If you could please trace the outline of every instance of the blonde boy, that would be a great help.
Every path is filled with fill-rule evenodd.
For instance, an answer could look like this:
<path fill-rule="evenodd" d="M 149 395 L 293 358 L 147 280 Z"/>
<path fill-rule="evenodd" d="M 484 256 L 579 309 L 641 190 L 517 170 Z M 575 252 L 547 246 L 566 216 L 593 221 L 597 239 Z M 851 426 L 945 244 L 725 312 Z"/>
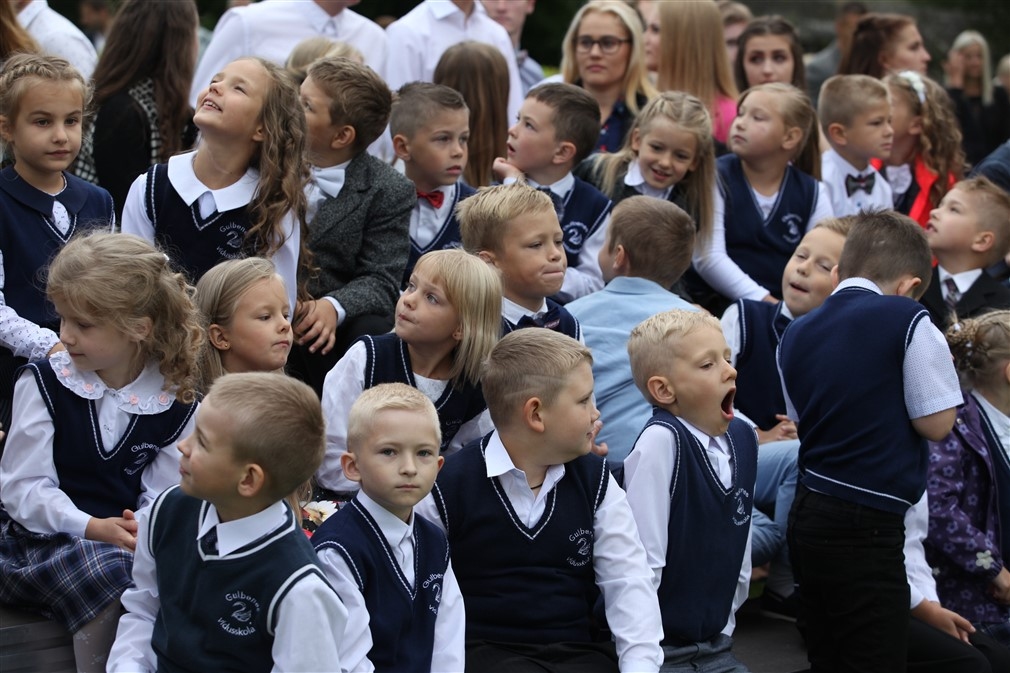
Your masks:
<path fill-rule="evenodd" d="M 567 266 L 562 232 L 555 210 L 548 196 L 520 181 L 513 184 L 483 188 L 474 196 L 461 203 L 457 209 L 463 246 L 466 251 L 477 255 L 500 273 L 503 289 L 503 332 L 507 333 L 520 327 L 543 326 L 582 341 L 580 324 L 566 309 L 551 298 L 562 289 Z"/>
<path fill-rule="evenodd" d="M 424 82 L 411 82 L 400 88 L 393 104 L 390 120 L 390 131 L 396 156 L 403 161 L 405 176 L 415 184 L 417 198 L 410 220 L 411 251 L 403 278 L 405 285 L 418 258 L 427 251 L 460 246 L 459 226 L 455 213 L 456 205 L 477 191 L 461 180 L 468 160 L 469 110 L 461 94 L 450 87 Z"/>
<path fill-rule="evenodd" d="M 970 318 L 988 310 L 1010 308 L 1010 290 L 988 275 L 985 269 L 1003 259 L 1010 250 L 1010 196 L 985 177 L 976 177 L 957 183 L 943 198 L 939 206 L 931 212 L 926 234 L 930 249 L 938 263 L 932 271 L 932 281 L 920 301 L 929 311 L 933 323 L 944 330 L 954 319 Z"/>
<path fill-rule="evenodd" d="M 827 80 L 822 87 L 818 102 L 818 112 L 823 133 L 831 148 L 822 155 L 822 181 L 828 190 L 834 215 L 840 217 L 874 209 L 889 209 L 893 207 L 891 187 L 870 163 L 873 158 L 885 160 L 890 156 L 894 133 L 891 124 L 891 109 L 889 89 L 880 80 L 866 75 L 837 75 Z"/>
<path fill-rule="evenodd" d="M 462 671 L 464 666 L 463 632 L 465 621 L 463 602 L 449 559 L 445 535 L 439 528 L 413 513 L 413 507 L 429 493 L 445 458 L 439 455 L 441 436 L 437 412 L 431 401 L 417 389 L 399 382 L 370 387 L 359 396 L 349 411 L 347 449 L 341 461 L 345 476 L 361 485 L 354 499 L 322 524 L 311 539 L 327 577 L 349 610 L 342 656 L 346 670 L 409 671 Z"/>
<path fill-rule="evenodd" d="M 703 312 L 676 310 L 656 314 L 634 328 L 627 346 L 636 385 L 655 410 L 625 462 L 625 486 L 653 575 L 653 586 L 658 593 L 664 628 L 664 670 L 694 670 L 691 665 L 708 661 L 714 670 L 746 670 L 730 652 L 736 611 L 747 597 L 750 577 L 750 542 L 751 512 L 757 460 L 757 439 L 750 425 L 733 417 L 732 406 L 736 388 L 736 372 L 729 362 L 729 353 L 718 320 Z"/>
<path fill-rule="evenodd" d="M 197 412 L 196 433 L 179 442 L 181 484 L 164 492 L 140 517 L 133 573 L 135 587 L 125 591 L 122 600 L 125 610 L 111 655 L 108 671 L 205 670 L 227 669 L 341 671 L 341 637 L 346 626 L 347 610 L 324 578 L 314 553 L 285 498 L 313 474 L 324 452 L 324 423 L 318 399 L 308 385 L 275 373 L 238 373 L 217 378 Z M 305 648 L 304 639 L 309 638 L 314 646 Z"/>
<path fill-rule="evenodd" d="M 495 347 L 485 364 L 481 384 L 496 431 L 452 456 L 420 511 L 436 516 L 446 530 L 467 609 L 467 667 L 486 672 L 524 670 L 532 662 L 547 663 L 549 670 L 612 671 L 618 662 L 621 671 L 657 671 L 661 660 L 659 611 L 637 530 L 624 494 L 609 473 L 605 460 L 591 452 L 599 415 L 594 406 L 590 350 L 569 337 L 549 330 L 525 329 L 507 334 Z M 592 642 L 591 612 L 597 587 L 602 591 L 607 621 L 616 642 L 616 662 L 613 644 Z"/>

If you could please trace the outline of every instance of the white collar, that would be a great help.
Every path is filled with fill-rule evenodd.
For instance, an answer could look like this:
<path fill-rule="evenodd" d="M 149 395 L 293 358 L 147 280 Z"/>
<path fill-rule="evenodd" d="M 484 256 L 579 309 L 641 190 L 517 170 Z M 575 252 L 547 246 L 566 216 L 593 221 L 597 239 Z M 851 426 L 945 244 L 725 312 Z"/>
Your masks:
<path fill-rule="evenodd" d="M 629 165 L 624 181 L 626 185 L 631 186 L 644 195 L 665 200 L 668 198 L 673 186 L 661 189 L 657 189 L 649 185 L 642 174 L 640 166 L 637 160 L 632 160 Z"/>
<path fill-rule="evenodd" d="M 525 482 L 525 474 L 514 463 L 502 441 L 499 432 L 495 429 L 489 439 L 485 451 L 485 459 L 488 478 L 499 477 L 511 473 L 518 478 L 521 474 Z M 563 464 L 548 466 L 540 495 L 546 494 L 565 474 L 565 468 Z"/>
<path fill-rule="evenodd" d="M 939 283 L 944 283 L 947 278 L 952 278 L 959 292 L 963 295 L 983 273 L 983 269 L 973 269 L 954 274 L 949 272 L 939 265 L 937 265 Z"/>
<path fill-rule="evenodd" d="M 363 508 L 372 516 L 390 547 L 396 549 L 406 539 L 412 539 L 414 526 L 414 517 L 412 513 L 410 523 L 406 523 L 391 513 L 368 496 L 363 488 L 358 490 L 356 497 Z"/>
<path fill-rule="evenodd" d="M 879 286 L 869 279 L 857 277 L 853 277 L 841 281 L 832 293 L 832 295 L 848 287 L 856 287 L 869 290 L 875 292 L 876 294 L 883 295 L 883 293 Z"/>
<path fill-rule="evenodd" d="M 211 190 L 197 178 L 193 169 L 193 164 L 197 151 L 194 151 L 170 157 L 168 161 L 168 177 L 172 186 L 186 204 L 190 206 L 205 193 L 210 193 L 215 203 L 215 208 L 219 213 L 245 206 L 252 201 L 258 185 L 259 171 L 250 166 L 241 178 L 231 185 L 217 190 Z"/>
<path fill-rule="evenodd" d="M 528 184 L 535 188 L 547 187 L 557 196 L 563 199 L 568 195 L 574 185 L 574 175 L 570 172 L 556 182 L 550 185 L 541 185 L 535 181 L 527 179 Z"/>
<path fill-rule="evenodd" d="M 332 22 L 336 28 L 338 33 L 345 15 L 342 9 L 335 15 L 331 16 L 313 0 L 306 2 L 289 3 L 288 6 L 302 12 L 303 16 L 310 26 L 318 33 L 322 34 L 326 24 Z"/>
<path fill-rule="evenodd" d="M 26 27 L 45 10 L 48 9 L 48 5 L 47 0 L 33 0 L 20 10 L 17 15 L 19 21 L 23 27 Z"/>
<path fill-rule="evenodd" d="M 127 413 L 139 415 L 151 415 L 163 412 L 171 406 L 175 399 L 173 393 L 163 390 L 165 382 L 156 361 L 149 362 L 135 380 L 120 389 L 112 389 L 93 371 L 79 371 L 66 351 L 60 351 L 50 356 L 50 363 L 59 382 L 65 387 L 79 397 L 92 400 L 100 399 L 107 394 L 115 401 L 117 408 Z"/>
<path fill-rule="evenodd" d="M 424 3 L 428 8 L 432 16 L 437 20 L 442 20 L 451 15 L 459 14 L 464 23 L 473 20 L 476 15 L 481 14 L 487 14 L 481 2 L 474 2 L 474 8 L 469 17 L 465 16 L 462 11 L 453 2 L 446 0 L 435 1 L 429 0 Z"/>
<path fill-rule="evenodd" d="M 517 324 L 522 317 L 529 315 L 534 317 L 538 317 L 547 311 L 547 303 L 545 298 L 538 311 L 532 313 L 512 300 L 502 297 L 502 315 L 513 324 Z"/>
<path fill-rule="evenodd" d="M 728 455 L 728 449 L 726 443 L 725 435 L 717 436 L 711 436 L 701 430 L 691 423 L 680 417 L 677 417 L 685 427 L 699 442 L 704 449 L 708 450 L 711 441 L 715 442 L 721 452 Z"/>
<path fill-rule="evenodd" d="M 826 153 L 826 156 L 831 157 L 847 174 L 860 177 L 877 172 L 871 164 L 861 171 L 857 169 L 833 149 L 829 149 Z"/>
<path fill-rule="evenodd" d="M 213 528 L 217 526 L 217 538 L 218 556 L 225 556 L 263 537 L 282 526 L 287 519 L 287 504 L 283 501 L 279 501 L 259 512 L 230 522 L 222 523 L 215 506 L 209 502 L 206 516 L 199 527 L 197 535 L 198 540 Z"/>
<path fill-rule="evenodd" d="M 345 173 L 350 161 L 351 160 L 332 166 L 322 168 L 313 166 L 311 168 L 311 180 L 320 190 L 323 194 L 329 197 L 336 196 L 341 190 L 345 181 Z"/>

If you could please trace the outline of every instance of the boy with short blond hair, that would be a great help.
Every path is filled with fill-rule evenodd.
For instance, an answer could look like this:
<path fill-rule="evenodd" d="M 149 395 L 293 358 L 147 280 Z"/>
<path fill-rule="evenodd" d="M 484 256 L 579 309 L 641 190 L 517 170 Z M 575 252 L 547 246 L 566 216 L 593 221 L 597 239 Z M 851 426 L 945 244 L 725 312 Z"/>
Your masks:
<path fill-rule="evenodd" d="M 464 182 L 462 176 L 468 160 L 469 110 L 461 94 L 450 87 L 424 82 L 411 82 L 400 88 L 394 101 L 390 121 L 390 131 L 396 156 L 403 161 L 405 176 L 414 183 L 417 197 L 410 221 L 411 250 L 403 278 L 406 283 L 418 258 L 427 251 L 460 247 L 459 226 L 455 212 L 458 203 L 475 193 L 475 189 Z"/>
<path fill-rule="evenodd" d="M 801 444 L 799 455 L 800 481 L 790 516 L 788 540 L 807 624 L 808 657 L 814 670 L 897 671 L 906 667 L 911 595 L 905 565 L 905 515 L 925 491 L 929 440 L 938 441 L 950 432 L 962 396 L 947 344 L 917 300 L 931 274 L 931 256 L 922 227 L 907 217 L 888 210 L 861 214 L 852 225 L 834 274 L 840 283 L 819 308 L 794 321 L 783 334 L 777 355 L 789 418 L 796 419 Z"/>
<path fill-rule="evenodd" d="M 596 387 L 596 403 L 604 423 L 597 441 L 608 445 L 607 461 L 616 469 L 630 452 L 635 438 L 652 413 L 651 407 L 634 387 L 626 348 L 629 334 L 635 325 L 658 312 L 674 309 L 696 309 L 670 290 L 690 264 L 695 238 L 695 226 L 692 217 L 671 202 L 644 196 L 634 196 L 621 201 L 614 209 L 604 245 L 599 254 L 600 267 L 607 284 L 603 289 L 569 303 L 566 307 L 581 323 L 587 344 L 594 353 L 593 370 Z"/>
<path fill-rule="evenodd" d="M 517 123 L 509 129 L 506 158 L 496 158 L 493 170 L 506 184 L 523 177 L 534 187 L 548 193 L 555 207 L 563 234 L 564 249 L 568 267 L 561 292 L 555 297 L 563 303 L 600 289 L 603 285 L 597 261 L 598 252 L 604 243 L 612 202 L 596 188 L 572 174 L 572 168 L 592 152 L 599 137 L 600 127 L 599 105 L 585 90 L 572 84 L 549 83 L 537 86 L 530 90 L 521 108 Z"/>
<path fill-rule="evenodd" d="M 658 593 L 664 628 L 664 671 L 697 670 L 693 665 L 709 665 L 704 670 L 747 671 L 731 652 L 735 612 L 747 598 L 750 578 L 750 542 L 751 512 L 757 460 L 757 439 L 750 425 L 732 416 L 736 376 L 718 320 L 705 312 L 674 310 L 656 314 L 632 329 L 627 346 L 636 387 L 655 409 L 625 462 L 625 488 L 653 574 L 653 585 Z"/>
<path fill-rule="evenodd" d="M 467 668 L 493 673 L 528 669 L 532 663 L 557 671 L 657 671 L 661 660 L 659 611 L 645 558 L 625 495 L 609 473 L 605 459 L 591 453 L 599 415 L 593 403 L 592 357 L 588 349 L 570 337 L 548 330 L 521 330 L 507 334 L 495 347 L 485 364 L 481 383 L 496 430 L 453 456 L 439 477 L 431 495 L 417 510 L 435 515 L 447 532 L 467 610 Z M 598 590 L 602 592 L 607 623 L 617 645 L 594 641 L 592 609 Z"/>
<path fill-rule="evenodd" d="M 887 182 L 869 162 L 874 158 L 885 160 L 890 156 L 894 133 L 891 124 L 891 106 L 889 89 L 880 80 L 866 75 L 836 75 L 827 80 L 822 87 L 818 102 L 818 113 L 823 133 L 831 148 L 822 155 L 821 179 L 828 191 L 834 215 L 839 217 L 875 209 L 889 209 L 893 207 L 892 191 Z"/>
<path fill-rule="evenodd" d="M 438 527 L 413 513 L 413 506 L 429 493 L 445 458 L 439 455 L 441 436 L 438 414 L 432 402 L 415 387 L 393 382 L 365 389 L 348 412 L 347 451 L 340 460 L 345 475 L 362 486 L 352 501 L 320 525 L 312 538 L 320 564 L 349 611 L 342 654 L 345 670 L 408 671 L 462 671 L 464 667 L 464 606 L 449 558 L 449 548 L 444 534 Z"/>
<path fill-rule="evenodd" d="M 308 480 L 320 463 L 325 449 L 324 421 L 318 398 L 306 384 L 276 373 L 236 373 L 218 377 L 198 410 L 195 433 L 179 442 L 181 485 L 167 490 L 138 517 L 139 530 L 133 572 L 134 586 L 121 597 L 125 609 L 109 661 L 108 671 L 175 670 L 202 671 L 231 669 L 341 671 L 342 639 L 348 612 L 323 576 L 314 553 L 285 497 Z M 313 647 L 304 647 L 305 637 L 312 639 Z M 192 607 L 197 596 L 200 609 Z"/>
<path fill-rule="evenodd" d="M 975 177 L 956 183 L 931 213 L 925 232 L 930 248 L 938 263 L 933 269 L 932 281 L 920 301 L 929 311 L 934 324 L 945 330 L 953 320 L 973 317 L 988 310 L 1010 308 L 1010 290 L 987 274 L 986 269 L 1002 260 L 1010 251 L 1010 196 L 985 177 Z"/>
<path fill-rule="evenodd" d="M 537 326 L 546 327 L 582 341 L 581 326 L 572 315 L 552 298 L 562 289 L 567 265 L 562 232 L 552 202 L 547 195 L 521 181 L 510 184 L 481 188 L 476 195 L 459 204 L 457 210 L 463 247 L 468 252 L 478 256 L 500 273 L 503 291 L 502 309 L 504 334 L 519 328 Z"/>
<path fill-rule="evenodd" d="M 320 396 L 325 375 L 359 336 L 389 332 L 408 257 L 410 214 L 417 200 L 411 180 L 365 151 L 385 130 L 394 97 L 386 84 L 372 69 L 345 58 L 331 57 L 313 62 L 301 87 L 301 99 L 307 123 L 306 153 L 312 168 L 306 195 L 308 201 L 306 245 L 313 253 L 318 272 L 309 279 L 307 291 L 314 299 L 300 303 L 291 322 L 297 341 L 289 359 L 289 371 L 311 384 Z"/>

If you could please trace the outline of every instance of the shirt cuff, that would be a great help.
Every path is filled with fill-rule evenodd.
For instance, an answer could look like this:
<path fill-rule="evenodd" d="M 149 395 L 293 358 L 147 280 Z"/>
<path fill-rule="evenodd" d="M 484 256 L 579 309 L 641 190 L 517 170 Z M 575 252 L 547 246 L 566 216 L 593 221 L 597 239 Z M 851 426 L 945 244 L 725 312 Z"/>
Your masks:
<path fill-rule="evenodd" d="M 324 296 L 323 298 L 331 303 L 335 308 L 337 315 L 337 326 L 343 324 L 346 318 L 346 310 L 342 306 L 338 300 L 331 296 Z"/>

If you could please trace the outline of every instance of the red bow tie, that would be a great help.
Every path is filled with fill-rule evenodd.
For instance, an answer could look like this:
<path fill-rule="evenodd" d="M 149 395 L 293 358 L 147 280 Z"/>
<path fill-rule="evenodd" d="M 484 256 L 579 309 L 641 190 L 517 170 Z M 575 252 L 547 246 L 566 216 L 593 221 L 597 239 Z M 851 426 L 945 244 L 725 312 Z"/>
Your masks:
<path fill-rule="evenodd" d="M 433 208 L 438 209 L 442 206 L 445 196 L 443 192 L 439 191 L 425 192 L 418 190 L 416 192 L 419 199 L 424 198 L 431 204 Z"/>

